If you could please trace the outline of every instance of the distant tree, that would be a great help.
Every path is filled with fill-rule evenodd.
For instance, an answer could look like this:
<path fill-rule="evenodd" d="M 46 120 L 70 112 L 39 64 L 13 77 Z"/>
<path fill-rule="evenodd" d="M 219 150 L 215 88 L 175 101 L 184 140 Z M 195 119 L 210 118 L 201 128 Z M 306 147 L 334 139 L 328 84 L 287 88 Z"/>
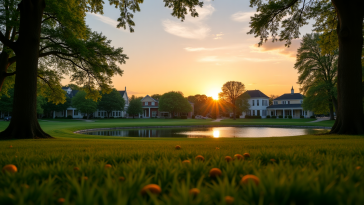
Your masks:
<path fill-rule="evenodd" d="M 141 98 L 139 97 L 137 97 L 133 95 L 132 96 L 130 99 L 129 105 L 127 111 L 127 112 L 129 116 L 133 116 L 133 120 L 135 116 L 135 115 L 142 114 L 143 112 Z"/>
<path fill-rule="evenodd" d="M 248 101 L 250 98 L 251 97 L 248 92 L 245 92 L 239 96 L 236 101 L 236 109 L 237 109 L 236 111 L 241 114 L 242 112 L 246 112 L 250 109 L 250 105 Z"/>
<path fill-rule="evenodd" d="M 309 87 L 305 94 L 305 95 L 302 106 L 305 110 L 310 110 L 314 112 L 316 114 L 325 114 L 330 113 L 330 116 L 333 121 L 334 117 L 332 113 L 330 112 L 332 108 L 332 104 L 329 103 L 331 99 L 326 90 L 326 85 L 324 82 L 320 81 L 313 86 Z"/>
<path fill-rule="evenodd" d="M 46 102 L 46 103 L 42 105 L 42 107 L 44 111 L 45 114 L 51 116 L 53 115 L 53 112 L 59 112 L 64 111 L 72 105 L 71 97 L 70 99 L 68 96 L 64 91 L 64 95 L 66 96 L 66 102 L 62 103 L 56 104 L 52 101 L 51 101 L 47 98 L 45 98 Z"/>
<path fill-rule="evenodd" d="M 274 99 L 275 99 L 279 97 L 278 95 L 273 95 L 273 94 L 269 96 L 269 105 L 273 105 Z"/>
<path fill-rule="evenodd" d="M 0 98 L 0 111 L 3 112 L 12 112 L 13 106 L 13 101 L 14 89 L 9 89 L 7 95 L 2 95 Z"/>
<path fill-rule="evenodd" d="M 207 105 L 210 101 L 208 97 L 206 95 L 202 95 L 198 94 L 193 96 L 188 96 L 188 98 L 187 98 L 190 102 L 194 103 L 194 111 L 195 115 L 205 115 L 207 110 L 205 109 L 208 107 Z"/>
<path fill-rule="evenodd" d="M 153 94 L 151 97 L 154 99 L 159 100 L 162 95 L 158 94 Z"/>
<path fill-rule="evenodd" d="M 42 96 L 37 96 L 37 104 L 36 111 L 37 109 L 37 114 L 40 115 L 44 113 L 43 105 L 46 104 L 46 99 Z"/>
<path fill-rule="evenodd" d="M 109 117 L 111 116 L 109 116 L 112 111 L 123 111 L 125 106 L 125 101 L 124 99 L 116 89 L 114 89 L 109 93 L 102 94 L 102 97 L 98 104 L 98 108 L 99 110 L 103 110 L 107 112 L 107 116 Z"/>
<path fill-rule="evenodd" d="M 82 113 L 84 113 L 87 115 L 87 119 L 89 119 L 90 115 L 94 112 L 97 111 L 97 105 L 98 103 L 92 99 L 86 99 L 86 97 L 87 93 L 84 91 L 79 91 L 72 99 L 72 106 L 74 107 Z"/>
<path fill-rule="evenodd" d="M 306 107 L 313 111 L 314 107 L 322 107 L 324 103 L 329 109 L 330 115 L 330 119 L 334 121 L 334 108 L 338 110 L 337 99 L 337 76 L 338 54 L 338 50 L 322 54 L 323 53 L 319 43 L 320 39 L 320 35 L 316 33 L 314 34 L 308 34 L 304 36 L 300 48 L 298 49 L 296 61 L 294 68 L 298 70 L 299 77 L 298 78 L 298 82 L 301 86 L 301 90 L 306 97 L 303 104 L 310 102 Z M 314 102 L 316 106 L 312 104 Z"/>
<path fill-rule="evenodd" d="M 219 97 L 223 100 L 230 103 L 232 107 L 234 118 L 232 119 L 236 120 L 236 113 L 237 107 L 236 102 L 239 97 L 240 96 L 244 93 L 245 89 L 245 85 L 243 83 L 235 81 L 229 81 L 225 83 L 222 88 L 222 92 L 219 93 Z"/>
<path fill-rule="evenodd" d="M 169 112 L 174 116 L 174 113 L 187 113 L 193 110 L 191 105 L 186 98 L 184 98 L 181 92 L 178 92 L 172 91 L 162 95 L 159 101 L 159 110 Z"/>

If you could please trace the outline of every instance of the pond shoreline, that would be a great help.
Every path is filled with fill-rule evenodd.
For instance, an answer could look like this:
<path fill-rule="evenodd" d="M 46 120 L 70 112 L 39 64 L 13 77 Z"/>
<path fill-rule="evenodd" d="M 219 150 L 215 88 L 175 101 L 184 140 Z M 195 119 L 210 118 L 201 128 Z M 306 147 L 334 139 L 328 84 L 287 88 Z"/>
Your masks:
<path fill-rule="evenodd" d="M 93 131 L 115 130 L 130 129 L 139 129 L 152 128 L 150 129 L 157 128 L 190 128 L 188 127 L 194 128 L 213 127 L 258 127 L 277 128 L 300 128 L 319 129 L 331 129 L 331 127 L 319 126 L 304 126 L 284 125 L 184 125 L 186 126 L 180 125 L 182 126 L 135 126 L 123 127 L 103 128 L 99 128 L 91 129 L 79 130 L 72 133 L 78 134 L 82 134 Z"/>

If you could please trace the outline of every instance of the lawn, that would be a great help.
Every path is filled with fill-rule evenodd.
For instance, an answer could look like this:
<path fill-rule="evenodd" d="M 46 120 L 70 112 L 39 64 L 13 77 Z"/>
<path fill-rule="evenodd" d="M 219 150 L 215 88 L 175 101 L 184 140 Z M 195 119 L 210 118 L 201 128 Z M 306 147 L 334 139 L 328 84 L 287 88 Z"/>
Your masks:
<path fill-rule="evenodd" d="M 0 165 L 13 164 L 17 166 L 18 172 L 13 174 L 0 172 L 0 204 L 59 204 L 58 199 L 65 198 L 64 204 L 215 204 L 225 204 L 225 196 L 232 196 L 235 204 L 364 204 L 364 136 L 328 135 L 314 135 L 279 138 L 239 139 L 176 139 L 168 138 L 156 139 L 134 138 L 92 139 L 88 138 L 82 139 L 85 135 L 78 135 L 71 133 L 76 130 L 98 127 L 167 125 L 212 124 L 208 121 L 178 120 L 99 120 L 93 123 L 65 120 L 41 122 L 42 128 L 57 138 L 48 140 L 14 140 L 0 141 Z M 266 120 L 239 120 L 235 122 L 226 119 L 219 124 L 250 123 L 260 123 L 307 124 L 302 120 L 282 120 L 278 122 Z M 163 189 L 159 195 L 141 196 L 140 191 L 146 184 L 157 184 Z M 261 181 L 257 186 L 253 183 L 240 184 L 242 177 L 248 174 L 256 175 Z M 250 153 L 251 157 L 244 160 L 225 161 L 223 157 L 246 153 Z M 208 176 L 211 168 L 221 168 L 222 176 L 215 179 Z M 189 194 L 190 188 L 198 188 L 201 192 L 195 196 Z M 197 155 L 204 155 L 204 162 L 194 160 Z M 7 122 L 0 122 L 0 131 L 6 127 Z M 183 164 L 182 160 L 190 159 L 191 164 Z M 104 169 L 105 164 L 111 164 L 111 169 Z M 175 145 L 180 145 L 182 149 L 176 150 Z M 76 166 L 80 170 L 73 170 Z"/>

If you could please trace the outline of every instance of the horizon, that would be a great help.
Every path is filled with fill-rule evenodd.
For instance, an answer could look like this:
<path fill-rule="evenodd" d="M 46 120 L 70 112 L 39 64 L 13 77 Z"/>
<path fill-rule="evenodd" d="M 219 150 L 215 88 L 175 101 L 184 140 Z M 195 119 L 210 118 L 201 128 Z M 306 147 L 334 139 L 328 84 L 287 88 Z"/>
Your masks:
<path fill-rule="evenodd" d="M 157 94 L 161 94 L 171 91 L 182 91 L 185 96 L 203 94 L 213 97 L 219 93 L 223 84 L 228 81 L 238 81 L 244 83 L 246 90 L 259 90 L 268 96 L 289 93 L 292 86 L 299 93 L 299 86 L 296 82 L 298 77 L 297 71 L 293 68 L 297 49 L 300 43 L 300 39 L 293 40 L 290 48 L 284 46 L 285 42 L 274 42 L 268 41 L 260 47 L 256 47 L 259 40 L 252 35 L 245 34 L 250 30 L 249 24 L 250 18 L 255 12 L 255 8 L 249 8 L 249 2 L 241 2 L 229 1 L 224 3 L 207 0 L 202 8 L 198 9 L 199 17 L 193 18 L 188 14 L 184 23 L 170 15 L 170 9 L 164 7 L 162 1 L 144 2 L 141 6 L 141 12 L 135 13 L 135 32 L 131 33 L 127 30 L 116 28 L 118 15 L 120 11 L 104 3 L 104 15 L 87 13 L 86 22 L 93 31 L 101 32 L 110 40 L 113 47 L 123 47 L 123 51 L 129 58 L 126 63 L 120 66 L 124 72 L 123 76 L 113 76 L 113 85 L 116 90 L 123 90 L 127 86 L 129 95 L 143 96 Z M 311 33 L 311 24 L 302 28 L 300 37 L 307 33 Z M 68 77 L 61 81 L 63 85 L 71 83 Z"/>

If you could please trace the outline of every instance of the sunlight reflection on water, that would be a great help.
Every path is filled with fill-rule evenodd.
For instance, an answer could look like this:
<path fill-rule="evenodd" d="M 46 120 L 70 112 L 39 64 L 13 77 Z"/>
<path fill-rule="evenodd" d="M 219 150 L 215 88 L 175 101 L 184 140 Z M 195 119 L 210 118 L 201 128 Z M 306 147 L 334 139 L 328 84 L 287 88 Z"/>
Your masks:
<path fill-rule="evenodd" d="M 282 128 L 260 127 L 211 127 L 209 128 L 177 128 L 135 129 L 109 130 L 96 131 L 84 133 L 90 135 L 116 136 L 125 137 L 176 137 L 199 138 L 222 138 L 226 137 L 230 138 L 237 137 L 258 138 L 263 137 L 279 137 L 294 136 L 324 133 L 328 131 L 324 129 L 292 128 Z"/>

